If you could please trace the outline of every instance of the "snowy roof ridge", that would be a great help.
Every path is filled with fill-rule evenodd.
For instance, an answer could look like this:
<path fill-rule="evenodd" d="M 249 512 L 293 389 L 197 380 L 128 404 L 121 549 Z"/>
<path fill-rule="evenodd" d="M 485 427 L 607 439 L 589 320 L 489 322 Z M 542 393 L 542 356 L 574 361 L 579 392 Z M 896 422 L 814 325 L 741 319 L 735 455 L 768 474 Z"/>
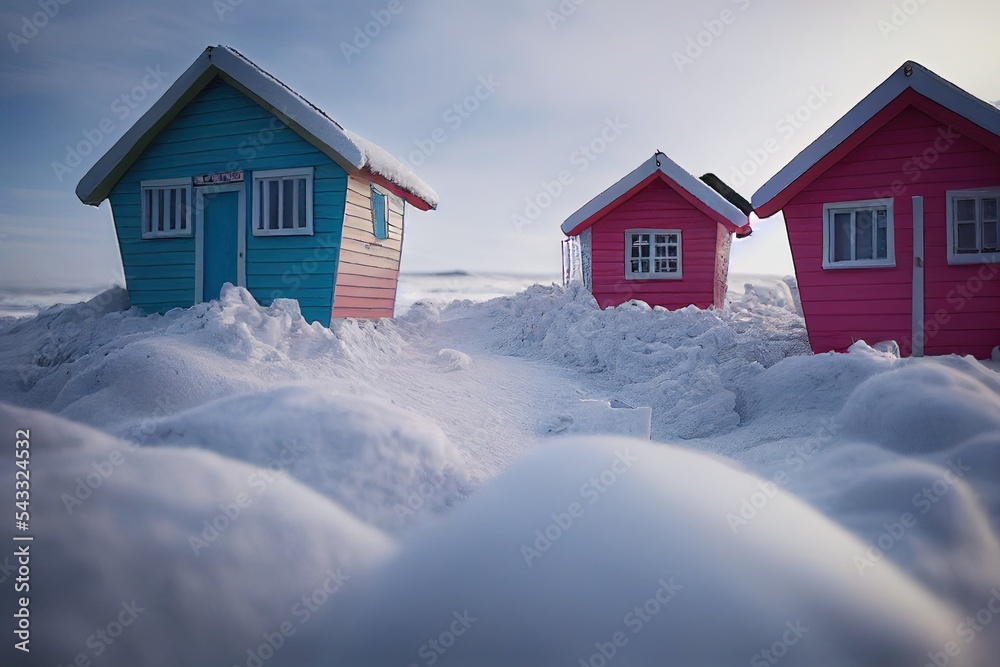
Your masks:
<path fill-rule="evenodd" d="M 243 60 L 247 64 L 255 69 L 262 75 L 267 77 L 284 88 L 290 93 L 296 96 L 304 103 L 342 130 L 346 129 L 342 125 L 329 115 L 322 109 L 313 103 L 282 81 L 255 63 L 235 48 L 227 45 L 221 45 L 218 47 L 208 47 L 209 49 L 218 48 L 224 48 Z"/>
<path fill-rule="evenodd" d="M 749 225 L 748 217 L 718 192 L 707 184 L 685 170 L 663 153 L 658 151 L 634 170 L 594 198 L 565 220 L 561 226 L 562 231 L 569 236 L 578 234 L 589 226 L 588 222 L 617 200 L 651 176 L 659 172 L 683 189 L 719 216 L 718 221 L 728 225 L 735 231 L 741 231 Z"/>
<path fill-rule="evenodd" d="M 438 194 L 408 167 L 381 147 L 348 130 L 313 103 L 233 48 L 221 45 L 207 48 L 198 58 L 83 177 L 77 186 L 76 194 L 84 203 L 96 206 L 106 199 L 114 186 L 161 130 L 217 75 L 241 90 L 288 125 L 291 129 L 315 146 L 350 174 L 366 173 L 422 210 L 437 208 Z"/>
<path fill-rule="evenodd" d="M 915 61 L 907 61 L 897 68 L 890 76 L 787 164 L 776 174 L 757 190 L 751 200 L 755 210 L 763 209 L 791 185 L 900 95 L 910 89 L 957 114 L 988 131 L 1000 136 L 1000 110 L 943 78 Z M 776 212 L 768 209 L 762 210 L 763 218 Z"/>

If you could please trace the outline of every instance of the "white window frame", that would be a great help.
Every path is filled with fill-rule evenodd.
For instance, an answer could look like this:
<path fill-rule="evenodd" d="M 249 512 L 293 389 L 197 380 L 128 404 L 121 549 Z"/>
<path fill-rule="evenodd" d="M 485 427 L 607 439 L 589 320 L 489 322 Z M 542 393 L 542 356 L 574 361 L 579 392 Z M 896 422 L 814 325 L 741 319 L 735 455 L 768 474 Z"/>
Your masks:
<path fill-rule="evenodd" d="M 956 222 L 954 218 L 955 204 L 956 199 L 977 198 L 977 216 L 976 225 L 977 245 L 981 250 L 982 244 L 982 220 L 980 199 L 985 198 L 1000 197 L 1000 187 L 963 190 L 950 190 L 946 192 L 947 248 L 947 257 L 949 265 L 959 265 L 989 263 L 1000 263 L 1000 251 L 990 252 L 958 253 L 954 248 L 957 241 Z"/>
<path fill-rule="evenodd" d="M 637 228 L 624 231 L 624 267 L 626 280 L 683 280 L 683 235 L 681 230 L 676 229 Z M 677 238 L 677 270 L 673 272 L 654 272 L 653 268 L 655 259 L 655 238 L 656 234 L 675 234 Z M 631 263 L 632 234 L 650 234 L 650 273 L 632 272 Z"/>
<path fill-rule="evenodd" d="M 303 235 L 310 236 L 314 234 L 313 219 L 314 202 L 313 197 L 313 167 L 266 170 L 253 172 L 251 193 L 252 199 L 252 232 L 254 236 L 296 236 Z M 305 178 L 306 225 L 303 229 L 299 227 L 270 229 L 261 227 L 261 211 L 259 191 L 260 183 L 273 180 L 288 180 Z M 278 210 L 280 216 L 283 210 L 281 203 L 285 187 L 278 186 L 279 200 Z M 298 203 L 298 196 L 293 203 L 293 217 L 297 219 Z"/>
<path fill-rule="evenodd" d="M 823 207 L 823 249 L 822 268 L 827 269 L 881 268 L 895 266 L 894 219 L 894 198 L 827 203 Z M 833 261 L 834 238 L 833 221 L 832 212 L 855 211 L 862 209 L 879 208 L 886 208 L 887 257 L 875 259 L 858 259 Z M 856 252 L 855 230 L 852 226 L 852 254 Z M 873 255 L 876 249 L 877 238 L 873 236 Z"/>
<path fill-rule="evenodd" d="M 172 178 L 141 181 L 140 186 L 141 203 L 140 208 L 140 221 L 143 240 L 156 239 L 183 238 L 193 236 L 194 229 L 193 216 L 194 212 L 192 178 Z M 154 226 L 153 213 L 147 205 L 147 192 L 154 192 L 163 190 L 183 190 L 186 194 L 185 198 L 186 202 L 182 209 L 181 198 L 177 197 L 175 220 L 185 223 L 185 227 L 175 226 L 174 230 L 167 229 L 161 230 L 153 228 L 159 226 L 157 222 Z"/>

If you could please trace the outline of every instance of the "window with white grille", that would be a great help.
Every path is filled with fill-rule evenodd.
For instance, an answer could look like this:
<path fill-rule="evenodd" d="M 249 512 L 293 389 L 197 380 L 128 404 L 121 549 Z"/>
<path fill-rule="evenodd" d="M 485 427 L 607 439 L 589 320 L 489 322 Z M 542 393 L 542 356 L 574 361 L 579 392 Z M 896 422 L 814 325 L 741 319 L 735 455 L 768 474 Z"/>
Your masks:
<path fill-rule="evenodd" d="M 273 170 L 255 172 L 253 176 L 253 235 L 258 236 L 313 235 L 313 168 L 309 168 Z"/>
<path fill-rule="evenodd" d="M 682 279 L 682 263 L 681 230 L 634 229 L 625 232 L 625 275 L 627 279 L 637 280 L 644 279 Z"/>
<path fill-rule="evenodd" d="M 191 179 L 166 179 L 141 182 L 141 222 L 143 239 L 173 238 L 191 236 L 193 231 L 192 216 L 192 192 Z"/>

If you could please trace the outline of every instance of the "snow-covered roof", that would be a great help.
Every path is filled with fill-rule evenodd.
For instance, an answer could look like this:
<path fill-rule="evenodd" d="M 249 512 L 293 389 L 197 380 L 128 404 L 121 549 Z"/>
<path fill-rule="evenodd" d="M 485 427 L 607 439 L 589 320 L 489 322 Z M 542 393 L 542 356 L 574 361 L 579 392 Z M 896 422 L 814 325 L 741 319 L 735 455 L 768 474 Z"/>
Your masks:
<path fill-rule="evenodd" d="M 658 152 L 626 176 L 593 199 L 572 215 L 560 226 L 564 233 L 571 236 L 578 234 L 596 221 L 596 217 L 603 211 L 652 176 L 659 173 L 671 182 L 681 188 L 716 215 L 717 221 L 732 227 L 734 231 L 744 231 L 749 224 L 748 217 L 719 193 L 681 167 L 665 155 Z"/>
<path fill-rule="evenodd" d="M 438 195 L 407 166 L 377 145 L 348 130 L 298 93 L 232 48 L 223 46 L 207 48 L 164 94 L 88 172 L 81 180 L 76 189 L 77 196 L 86 204 L 99 205 L 109 194 L 114 186 L 161 130 L 217 75 L 246 94 L 281 120 L 351 174 L 365 173 L 422 210 L 437 208 Z"/>
<path fill-rule="evenodd" d="M 766 217 L 777 212 L 794 193 L 785 190 L 909 88 L 994 134 L 1000 135 L 1000 110 L 956 86 L 916 62 L 907 61 L 887 79 L 761 187 L 752 197 L 752 204 L 760 217 Z M 781 195 L 781 202 L 773 201 Z"/>

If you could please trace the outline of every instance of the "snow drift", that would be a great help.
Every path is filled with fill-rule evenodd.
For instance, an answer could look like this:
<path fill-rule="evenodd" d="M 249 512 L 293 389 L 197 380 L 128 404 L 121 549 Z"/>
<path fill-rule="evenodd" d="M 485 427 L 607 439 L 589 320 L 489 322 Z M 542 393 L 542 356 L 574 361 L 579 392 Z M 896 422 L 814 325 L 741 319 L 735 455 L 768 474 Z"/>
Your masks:
<path fill-rule="evenodd" d="M 53 619 L 37 636 L 48 664 L 67 664 L 81 651 L 102 664 L 621 664 L 985 665 L 1000 650 L 1000 381 L 992 370 L 969 358 L 901 359 L 859 343 L 847 354 L 809 355 L 792 283 L 748 284 L 726 310 L 665 312 L 638 302 L 603 311 L 580 288 L 533 287 L 513 297 L 442 305 L 420 301 L 396 321 L 344 321 L 331 329 L 306 324 L 292 301 L 259 307 L 244 289 L 226 289 L 220 300 L 184 310 L 145 317 L 118 290 L 0 328 L 0 401 L 46 413 L 3 407 L 3 430 L 32 427 L 38 618 Z M 557 435 L 580 401 L 621 402 L 652 409 L 652 439 L 672 445 Z M 88 639 L 134 602 L 145 611 L 99 657 Z M 336 603 L 310 611 L 308 627 L 291 611 L 315 594 L 331 600 L 338 565 L 351 577 L 336 589 Z M 13 484 L 9 449 L 0 484 Z M 623 470 L 622 448 L 640 459 Z"/>

